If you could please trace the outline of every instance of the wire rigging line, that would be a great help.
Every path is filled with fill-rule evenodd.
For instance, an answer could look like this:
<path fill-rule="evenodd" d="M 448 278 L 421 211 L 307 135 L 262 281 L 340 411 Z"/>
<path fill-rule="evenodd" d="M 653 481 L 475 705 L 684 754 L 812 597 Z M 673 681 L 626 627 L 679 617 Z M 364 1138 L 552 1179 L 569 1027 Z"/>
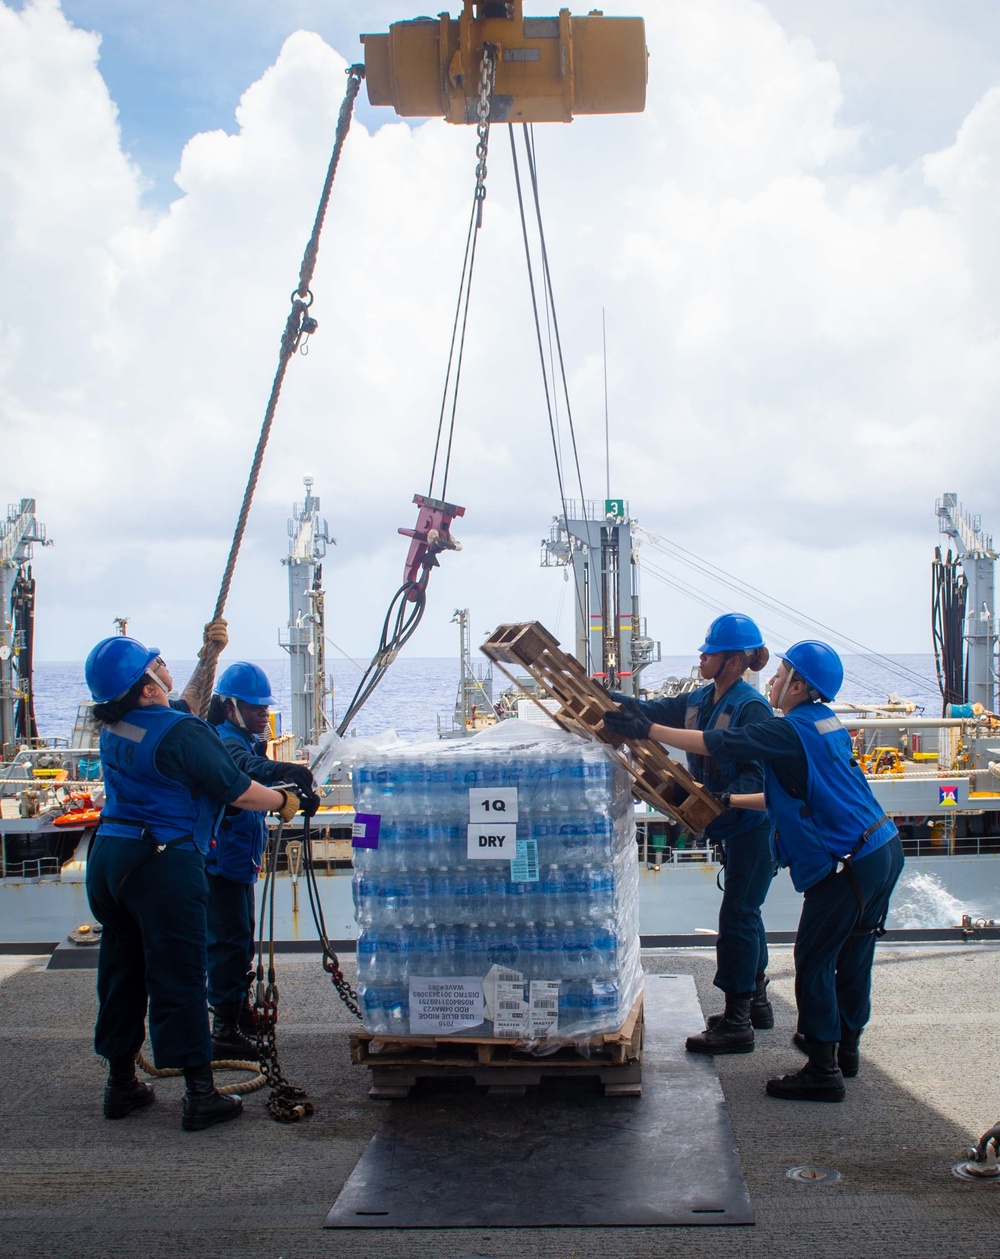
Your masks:
<path fill-rule="evenodd" d="M 671 576 L 647 561 L 643 562 L 644 571 L 664 584 L 676 590 L 693 601 L 699 603 L 715 615 L 727 611 L 727 604 L 710 596 L 675 577 Z M 845 679 L 854 685 L 862 688 L 868 685 L 867 681 L 845 668 Z M 760 627 L 768 638 L 782 637 L 774 627 L 760 620 Z M 920 679 L 924 684 L 927 680 Z"/>
<path fill-rule="evenodd" d="M 653 547 L 670 557 L 684 563 L 753 602 L 789 619 L 805 628 L 818 629 L 829 635 L 842 646 L 878 660 L 890 672 L 904 681 L 926 684 L 931 679 L 825 624 L 729 573 L 676 543 L 663 538 L 646 529 L 641 529 Z"/>
<path fill-rule="evenodd" d="M 569 515 L 559 437 L 555 392 L 550 380 L 544 349 L 534 270 L 528 233 L 521 177 L 513 126 L 508 124 L 508 132 L 531 301 L 541 373 L 563 523 L 570 551 L 568 565 L 573 572 L 576 599 L 581 623 L 586 619 L 583 590 L 572 559 L 573 538 L 568 529 Z M 586 519 L 586 499 L 583 488 L 556 314 L 541 213 L 536 164 L 528 127 L 522 123 L 522 128 L 540 241 L 543 290 L 547 311 L 551 311 L 551 320 L 562 376 L 568 426 L 570 432 L 581 499 L 581 509 Z M 586 638 L 588 655 L 590 651 L 590 635 Z"/>
<path fill-rule="evenodd" d="M 310 287 L 318 256 L 319 242 L 342 151 L 351 123 L 355 100 L 365 73 L 364 65 L 352 65 L 347 71 L 348 83 L 340 109 L 333 148 L 311 234 L 304 252 L 297 285 L 291 295 L 291 306 L 281 339 L 278 363 L 250 471 L 212 619 L 217 620 L 223 616 L 263 461 L 288 363 L 299 348 L 302 338 L 315 331 L 316 321 L 308 313 L 314 299 Z M 205 650 L 213 672 L 219 653 L 219 647 L 207 642 Z M 204 716 L 211 698 L 206 687 L 200 715 Z"/>

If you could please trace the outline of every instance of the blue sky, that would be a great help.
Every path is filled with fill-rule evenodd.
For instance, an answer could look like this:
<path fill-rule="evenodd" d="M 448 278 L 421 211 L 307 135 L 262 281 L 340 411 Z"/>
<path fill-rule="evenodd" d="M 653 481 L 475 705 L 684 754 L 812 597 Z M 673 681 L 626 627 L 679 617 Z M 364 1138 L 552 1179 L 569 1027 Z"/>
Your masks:
<path fill-rule="evenodd" d="M 391 22 L 415 16 L 396 0 L 370 0 L 363 4 L 334 0 L 148 0 L 63 0 L 62 9 L 77 26 L 102 34 L 101 71 L 120 110 L 123 144 L 152 182 L 149 198 L 160 203 L 174 196 L 173 177 L 184 143 L 198 131 L 233 128 L 233 111 L 241 93 L 271 64 L 284 39 L 298 28 L 315 31 L 346 58 L 364 59 L 359 32 L 387 30 Z M 904 165 L 948 143 L 961 119 L 987 88 L 1000 79 L 1000 6 L 987 0 L 884 0 L 876 6 L 868 0 L 771 0 L 767 7 L 790 35 L 810 39 L 820 56 L 836 62 L 845 92 L 841 122 L 867 127 L 866 159 L 870 165 L 891 161 Z M 370 108 L 363 93 L 358 106 L 358 120 L 373 127 L 386 121 L 386 110 Z"/>
<path fill-rule="evenodd" d="M 646 113 L 536 129 L 543 201 L 587 498 L 604 495 L 602 312 L 607 315 L 613 487 L 645 527 L 862 642 L 889 652 L 928 650 L 928 565 L 938 539 L 933 501 L 949 490 L 1000 533 L 995 417 L 1000 406 L 1000 159 L 1000 37 L 996 5 L 929 0 L 827 3 L 816 0 L 657 0 L 646 9 L 650 78 Z M 0 113 L 19 122 L 0 136 L 0 421 L 4 442 L 0 502 L 33 495 L 56 546 L 37 556 L 39 656 L 80 660 L 118 614 L 170 654 L 188 659 L 214 598 L 275 363 L 277 344 L 333 137 L 345 62 L 361 56 L 357 35 L 415 15 L 388 4 L 71 0 L 0 0 Z M 402 124 L 362 96 L 331 206 L 314 287 L 320 328 L 308 357 L 292 363 L 230 601 L 239 655 L 271 659 L 283 620 L 285 520 L 310 472 L 338 543 L 325 562 L 332 639 L 367 660 L 401 571 L 413 491 L 426 489 L 474 166 L 473 133 L 435 121 Z M 572 629 L 560 574 L 538 569 L 539 546 L 557 506 L 506 137 L 495 133 L 455 450 L 452 492 L 469 509 L 456 532 L 465 549 L 444 558 L 412 655 L 453 654 L 452 610 L 468 606 L 477 628 L 536 617 L 565 637 Z M 667 655 L 687 651 L 732 593 L 701 588 L 690 570 L 647 549 L 642 608 Z M 774 640 L 800 637 L 798 626 L 774 624 Z M 636 5 L 608 0 L 607 13 L 634 13 Z"/>

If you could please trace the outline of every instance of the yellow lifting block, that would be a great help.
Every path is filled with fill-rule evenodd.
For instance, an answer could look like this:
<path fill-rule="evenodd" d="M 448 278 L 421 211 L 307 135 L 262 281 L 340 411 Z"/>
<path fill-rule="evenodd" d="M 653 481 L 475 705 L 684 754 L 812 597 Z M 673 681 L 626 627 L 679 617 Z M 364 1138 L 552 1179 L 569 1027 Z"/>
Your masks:
<path fill-rule="evenodd" d="M 496 74 L 490 114 L 490 122 L 571 122 L 574 115 L 640 112 L 644 109 L 648 58 L 642 17 L 605 17 L 599 10 L 578 18 L 563 9 L 555 17 L 523 17 L 521 0 L 464 0 L 464 9 L 458 20 L 443 14 L 393 23 L 387 34 L 362 34 L 368 94 L 372 106 L 389 105 L 404 117 L 442 117 L 455 124 L 476 124 L 483 48 L 486 43 L 496 48 Z"/>

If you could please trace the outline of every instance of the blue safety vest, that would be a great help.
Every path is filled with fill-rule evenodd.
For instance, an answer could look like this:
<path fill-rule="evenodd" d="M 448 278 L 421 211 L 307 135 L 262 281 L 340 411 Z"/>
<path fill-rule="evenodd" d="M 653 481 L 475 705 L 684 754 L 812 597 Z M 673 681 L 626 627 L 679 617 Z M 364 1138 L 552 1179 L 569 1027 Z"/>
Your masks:
<path fill-rule="evenodd" d="M 187 786 L 163 775 L 155 765 L 156 752 L 165 735 L 180 722 L 202 720 L 192 714 L 164 706 L 135 708 L 114 724 L 101 727 L 100 750 L 104 776 L 105 801 L 100 826 L 101 835 L 174 844 L 207 853 L 222 812 L 222 805 Z"/>
<path fill-rule="evenodd" d="M 772 711 L 760 694 L 746 680 L 740 679 L 730 688 L 716 705 L 714 701 L 714 684 L 710 683 L 691 692 L 685 712 L 685 728 L 705 731 L 714 729 L 723 730 L 737 727 L 743 711 L 753 704 L 761 704 L 769 716 Z M 691 775 L 715 795 L 728 790 L 741 770 L 737 763 L 689 753 L 687 759 Z M 733 808 L 708 824 L 706 834 L 717 841 L 759 827 L 763 819 L 758 811 Z"/>
<path fill-rule="evenodd" d="M 240 810 L 223 818 L 219 830 L 210 848 L 206 865 L 208 873 L 224 877 L 234 882 L 249 885 L 256 882 L 261 867 L 264 848 L 267 840 L 266 811 Z M 225 745 L 234 753 L 249 751 L 255 755 L 260 755 L 257 741 L 250 733 L 225 720 L 216 730 Z M 241 758 L 235 755 L 238 765 Z"/>
<path fill-rule="evenodd" d="M 896 827 L 880 808 L 856 759 L 849 734 L 830 708 L 820 703 L 804 703 L 793 708 L 783 719 L 793 724 L 802 742 L 807 762 L 807 787 L 805 800 L 790 795 L 781 785 L 771 764 L 765 764 L 765 792 L 768 811 L 776 826 L 775 840 L 780 863 L 789 868 L 795 890 L 803 892 L 834 871 L 842 860 L 864 858 L 896 836 Z"/>

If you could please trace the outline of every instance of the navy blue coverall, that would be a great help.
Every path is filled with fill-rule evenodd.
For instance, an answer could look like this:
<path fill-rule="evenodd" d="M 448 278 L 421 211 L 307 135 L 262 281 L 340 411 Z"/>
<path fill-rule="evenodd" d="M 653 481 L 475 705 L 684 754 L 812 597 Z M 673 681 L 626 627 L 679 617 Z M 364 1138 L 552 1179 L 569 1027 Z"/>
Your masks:
<path fill-rule="evenodd" d="M 765 765 L 765 800 L 776 827 L 775 841 L 780 863 L 789 867 L 794 886 L 804 894 L 795 947 L 795 984 L 799 1031 L 810 1040 L 828 1043 L 841 1041 L 843 1032 L 859 1033 L 871 1018 L 870 992 L 875 943 L 888 911 L 890 898 L 903 866 L 902 846 L 895 825 L 884 815 L 854 757 L 850 737 L 833 711 L 821 703 L 804 703 L 784 716 L 745 729 L 706 732 L 705 741 L 711 756 L 756 758 Z"/>
<path fill-rule="evenodd" d="M 267 838 L 266 815 L 263 811 L 233 810 L 222 821 L 210 848 L 206 865 L 208 876 L 208 1000 L 213 1008 L 243 1002 L 246 995 L 248 975 L 253 965 L 255 917 L 255 888 Z M 236 765 L 253 779 L 266 785 L 282 779 L 282 764 L 262 756 L 264 743 L 228 720 L 215 728 Z"/>
<path fill-rule="evenodd" d="M 95 1051 L 108 1060 L 134 1055 L 143 1044 L 148 1003 L 149 1031 L 155 1064 L 159 1068 L 203 1066 L 212 1060 L 206 993 L 206 906 L 208 898 L 205 858 L 223 807 L 245 793 L 252 781 L 234 763 L 211 726 L 189 713 L 182 700 L 177 705 L 135 708 L 118 723 L 102 728 L 100 739 L 106 800 L 87 865 L 86 886 L 92 912 L 102 926 L 97 979 L 99 1010 L 95 1031 Z"/>
<path fill-rule="evenodd" d="M 731 809 L 707 825 L 705 833 L 721 849 L 725 866 L 723 897 L 719 914 L 719 932 L 716 945 L 717 969 L 713 984 L 729 995 L 751 994 L 769 965 L 766 936 L 761 910 L 776 869 L 770 818 L 751 810 Z M 716 703 L 712 682 L 688 694 L 660 700 L 638 702 L 643 714 L 656 724 L 707 731 L 748 728 L 772 719 L 770 706 L 750 684 L 740 678 Z M 692 775 L 712 792 L 757 793 L 764 789 L 763 769 L 755 756 L 736 755 L 717 760 L 689 753 L 687 760 Z"/>

